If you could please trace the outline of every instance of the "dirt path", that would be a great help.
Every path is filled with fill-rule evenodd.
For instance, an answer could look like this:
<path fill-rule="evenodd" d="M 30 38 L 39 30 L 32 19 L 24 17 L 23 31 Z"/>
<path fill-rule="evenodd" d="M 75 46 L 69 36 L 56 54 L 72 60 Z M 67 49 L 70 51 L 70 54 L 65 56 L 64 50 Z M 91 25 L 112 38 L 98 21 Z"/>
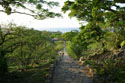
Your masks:
<path fill-rule="evenodd" d="M 77 64 L 77 62 L 73 60 L 68 56 L 66 52 L 65 52 L 63 57 L 62 58 L 62 59 L 58 64 L 55 69 L 54 73 L 53 82 L 51 83 L 92 83 L 91 80 L 91 78 L 86 74 L 86 70 L 85 67 L 83 67 Z"/>

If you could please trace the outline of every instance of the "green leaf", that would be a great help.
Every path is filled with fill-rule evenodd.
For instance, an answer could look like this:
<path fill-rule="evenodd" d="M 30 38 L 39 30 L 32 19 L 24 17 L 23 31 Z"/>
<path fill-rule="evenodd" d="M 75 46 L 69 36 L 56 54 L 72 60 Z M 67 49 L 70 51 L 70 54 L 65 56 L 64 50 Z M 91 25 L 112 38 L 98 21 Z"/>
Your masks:
<path fill-rule="evenodd" d="M 37 4 L 36 8 L 39 9 L 43 8 L 42 7 L 41 4 Z"/>

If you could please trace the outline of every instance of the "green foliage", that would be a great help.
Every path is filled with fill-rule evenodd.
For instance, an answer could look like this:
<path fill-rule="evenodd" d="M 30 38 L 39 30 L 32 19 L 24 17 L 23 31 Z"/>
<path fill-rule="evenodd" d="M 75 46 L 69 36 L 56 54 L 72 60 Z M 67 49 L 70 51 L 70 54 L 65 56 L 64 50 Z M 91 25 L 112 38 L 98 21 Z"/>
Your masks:
<path fill-rule="evenodd" d="M 102 40 L 99 39 L 103 38 L 103 36 L 104 32 L 103 32 L 98 25 L 97 27 L 95 23 L 90 23 L 88 24 L 84 27 L 85 26 L 81 26 L 81 30 L 77 36 L 76 39 L 77 39 L 76 42 L 81 45 L 86 49 L 87 49 L 87 46 L 93 43 L 95 43 Z"/>
<path fill-rule="evenodd" d="M 116 23 L 117 25 L 117 22 L 122 21 L 123 23 L 124 15 L 124 7 L 119 6 L 117 3 L 117 1 L 112 0 L 114 1 L 104 0 L 106 1 L 95 0 L 97 1 L 93 0 L 83 0 L 85 1 L 79 0 L 75 0 L 73 1 L 66 1 L 62 9 L 65 12 L 69 10 L 70 10 L 69 16 L 72 17 L 76 17 L 80 20 L 85 20 L 83 21 L 91 22 L 93 20 L 97 22 L 97 23 L 101 22 L 99 23 L 109 23 L 113 24 L 110 26 L 115 26 Z M 113 10 L 112 8 L 113 6 L 116 7 L 116 10 Z M 120 27 L 124 27 L 124 23 L 123 25 Z M 118 20 L 117 20 L 118 18 L 122 18 Z M 112 20 L 112 21 L 110 20 L 111 18 Z M 113 13 L 111 14 L 108 13 Z"/>
<path fill-rule="evenodd" d="M 54 7 L 59 5 L 59 3 L 57 2 L 52 1 L 40 0 L 2 0 L 1 2 L 0 0 L 0 5 L 3 9 L 4 10 L 0 10 L 2 12 L 4 12 L 9 15 L 12 13 L 16 13 L 28 15 L 32 16 L 37 19 L 44 19 L 49 17 L 50 18 L 59 17 L 62 15 L 59 13 L 55 13 L 50 11 L 50 9 Z M 26 13 L 25 11 L 23 12 L 19 12 L 18 9 L 21 8 L 30 12 L 31 13 Z"/>
<path fill-rule="evenodd" d="M 74 31 L 64 33 L 62 34 L 62 38 L 68 41 L 72 41 L 74 37 L 78 34 L 78 31 L 76 30 L 72 30 Z"/>
<path fill-rule="evenodd" d="M 63 45 L 63 41 L 57 41 L 56 40 L 55 45 L 56 43 L 55 50 L 59 51 L 63 50 L 64 46 Z"/>
<path fill-rule="evenodd" d="M 124 61 L 119 59 L 121 59 L 121 57 L 115 59 L 115 60 L 112 58 L 114 55 L 119 56 L 119 54 L 122 56 L 124 56 L 124 52 L 118 53 L 121 47 L 124 46 L 125 34 L 125 25 L 124 21 L 125 13 L 125 7 L 118 4 L 124 4 L 125 2 L 125 1 L 119 0 L 75 0 L 71 1 L 67 0 L 62 8 L 62 10 L 65 14 L 68 10 L 69 12 L 69 17 L 76 17 L 81 23 L 80 32 L 79 32 L 74 36 L 72 36 L 73 34 L 74 33 L 68 34 L 63 35 L 66 36 L 68 41 L 73 41 L 67 46 L 68 48 L 68 50 L 71 55 L 79 57 L 80 56 L 84 56 L 84 58 L 88 60 L 84 61 L 96 69 L 97 76 L 98 75 L 103 78 L 102 79 L 101 82 L 106 83 L 112 83 L 116 82 L 120 83 L 124 83 L 124 73 L 125 73 L 123 69 L 124 69 L 125 65 L 121 66 L 120 65 L 120 64 L 124 64 Z M 84 21 L 88 23 L 87 25 L 84 25 Z M 79 51 L 78 47 L 80 47 L 81 50 Z M 118 51 L 115 53 L 116 49 Z M 83 25 L 82 23 L 83 21 Z"/>
<path fill-rule="evenodd" d="M 18 83 L 28 83 L 26 82 L 33 83 L 45 83 L 46 79 L 51 73 L 49 73 L 49 72 L 51 68 L 51 64 L 54 62 L 50 61 L 48 62 L 42 61 L 42 63 L 41 64 L 34 67 L 32 67 L 28 69 L 26 70 L 28 71 L 22 72 L 21 72 L 17 70 L 18 71 L 14 71 L 10 73 L 8 74 L 10 74 L 8 78 L 6 78 L 7 82 L 5 83 L 14 83 L 18 81 Z M 17 77 L 16 79 L 14 78 Z"/>
<path fill-rule="evenodd" d="M 70 7 L 69 6 L 74 3 L 70 1 L 66 1 L 64 4 L 63 8 L 62 9 L 64 13 L 68 10 L 69 10 Z"/>
<path fill-rule="evenodd" d="M 61 34 L 63 34 L 59 31 L 55 32 L 52 32 L 51 37 L 52 38 L 61 38 Z"/>
<path fill-rule="evenodd" d="M 31 69 L 33 67 L 39 66 L 41 64 L 46 63 L 53 62 L 56 56 L 58 50 L 55 49 L 54 48 L 59 44 L 56 44 L 51 41 L 51 37 L 52 33 L 51 32 L 39 31 L 31 29 L 29 29 L 23 26 L 17 26 L 14 24 L 10 24 L 8 25 L 1 25 L 0 30 L 0 68 L 1 72 L 0 73 L 0 78 L 1 76 L 0 82 L 5 82 L 5 77 L 7 72 L 8 75 L 8 69 L 9 67 L 9 72 L 20 71 L 18 70 L 25 71 Z M 62 49 L 62 46 L 61 48 L 59 47 L 58 49 Z M 62 43 L 61 41 L 60 46 Z"/>
<path fill-rule="evenodd" d="M 82 56 L 82 52 L 83 50 L 81 46 L 76 43 L 69 41 L 66 43 L 66 50 L 69 55 L 75 59 L 79 59 L 80 56 Z"/>
<path fill-rule="evenodd" d="M 124 83 L 123 82 L 125 77 L 124 73 L 125 74 L 124 70 L 124 66 L 122 66 L 120 65 L 123 60 L 122 59 L 120 60 L 115 61 L 111 59 L 107 59 L 107 61 L 106 59 L 104 63 L 99 65 L 95 67 L 96 69 L 97 74 L 104 77 L 105 78 L 101 81 L 106 82 L 108 80 L 114 82 Z"/>
<path fill-rule="evenodd" d="M 74 50 L 78 51 L 75 49 L 73 49 L 73 45 L 72 47 L 71 42 L 67 42 L 66 49 L 66 50 L 69 55 L 70 56 L 74 59 L 78 59 L 78 57 L 76 53 L 75 54 Z"/>
<path fill-rule="evenodd" d="M 95 67 L 96 64 L 95 61 L 87 60 L 85 60 L 85 63 L 91 65 L 93 67 Z"/>
<path fill-rule="evenodd" d="M 78 45 L 76 41 L 77 41 L 76 36 L 77 36 L 79 32 L 76 30 L 72 30 L 74 31 L 64 33 L 62 34 L 62 38 L 67 41 L 66 44 L 66 50 L 67 52 L 72 58 L 77 59 L 81 56 L 82 51 L 82 47 L 79 45 Z"/>
<path fill-rule="evenodd" d="M 41 7 L 41 4 L 37 4 L 37 8 L 36 6 L 37 9 L 41 9 L 42 5 Z"/>
<path fill-rule="evenodd" d="M 121 46 L 122 48 L 125 44 L 125 39 L 123 42 L 122 40 Z"/>
<path fill-rule="evenodd" d="M 103 1 L 97 0 L 83 0 L 85 1 L 79 0 L 76 0 L 72 1 L 66 1 L 62 9 L 62 11 L 66 12 L 67 11 L 69 10 L 70 11 L 69 14 L 70 17 L 75 17 L 80 21 L 86 21 L 89 23 L 85 26 L 82 25 L 80 29 L 82 29 L 81 30 L 74 40 L 74 42 L 76 42 L 80 45 L 85 49 L 89 48 L 87 47 L 94 43 L 98 43 L 97 42 L 101 44 L 102 48 L 110 50 L 111 49 L 115 49 L 119 48 L 122 41 L 124 40 L 125 36 L 124 31 L 125 33 L 124 24 L 124 18 L 125 8 L 121 6 L 118 5 L 117 2 L 121 3 L 125 3 L 118 0 L 119 1 L 111 1 L 107 0 Z M 112 7 L 116 7 L 116 10 L 112 9 Z M 71 38 L 70 40 L 72 40 Z M 111 35 L 108 35 L 109 34 Z"/>

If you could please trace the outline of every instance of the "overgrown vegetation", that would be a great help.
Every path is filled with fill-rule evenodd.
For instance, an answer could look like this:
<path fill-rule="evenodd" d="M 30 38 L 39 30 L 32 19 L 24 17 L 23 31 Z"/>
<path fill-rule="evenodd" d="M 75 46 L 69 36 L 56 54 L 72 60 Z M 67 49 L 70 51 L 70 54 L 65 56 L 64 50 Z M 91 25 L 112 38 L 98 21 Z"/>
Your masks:
<path fill-rule="evenodd" d="M 40 31 L 32 29 L 29 29 L 23 26 L 17 26 L 14 24 L 10 24 L 8 25 L 1 25 L 0 28 L 0 82 L 3 83 L 12 83 L 16 82 L 25 83 L 40 83 L 45 81 L 45 78 L 48 73 L 48 71 L 50 68 L 50 64 L 53 63 L 54 60 L 56 55 L 59 50 L 63 50 L 62 49 L 61 43 L 63 45 L 61 42 L 59 46 L 58 42 L 56 45 L 55 43 L 51 41 L 51 36 L 53 32 Z M 33 75 L 36 76 L 34 80 L 36 80 L 36 81 L 30 80 L 32 76 Z M 26 82 L 26 79 L 30 79 L 28 80 Z M 37 77 L 38 77 L 38 81 L 37 82 Z M 18 80 L 13 80 L 13 79 L 17 79 Z M 12 72 L 12 76 L 10 76 L 11 74 Z M 56 49 L 53 48 L 57 47 L 56 48 Z M 30 76 L 31 74 L 31 77 L 28 76 Z M 39 77 L 40 76 L 42 77 Z"/>
<path fill-rule="evenodd" d="M 125 81 L 125 56 L 125 43 L 124 45 L 125 37 L 125 23 L 124 19 L 125 15 L 125 7 L 123 6 L 121 6 L 121 4 L 125 4 L 125 2 L 120 0 L 79 0 L 69 1 L 70 0 L 66 1 L 62 9 L 64 12 L 65 13 L 66 11 L 70 11 L 69 16 L 72 17 L 76 17 L 81 23 L 80 32 L 76 33 L 78 34 L 73 35 L 72 31 L 70 32 L 64 33 L 63 36 L 68 42 L 67 46 L 69 55 L 73 55 L 73 56 L 76 60 L 76 57 L 81 58 L 79 57 L 84 57 L 85 63 L 90 64 L 93 69 L 94 69 L 96 73 L 95 78 L 95 83 L 124 83 Z M 86 26 L 82 24 L 82 21 L 89 23 Z M 101 79 L 99 80 L 96 79 Z"/>

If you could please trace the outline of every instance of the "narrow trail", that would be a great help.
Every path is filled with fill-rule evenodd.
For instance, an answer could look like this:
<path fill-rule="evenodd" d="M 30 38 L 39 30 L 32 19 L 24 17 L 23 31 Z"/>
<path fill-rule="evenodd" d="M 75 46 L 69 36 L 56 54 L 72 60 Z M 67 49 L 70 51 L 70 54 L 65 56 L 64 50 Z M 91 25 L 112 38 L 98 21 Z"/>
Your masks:
<path fill-rule="evenodd" d="M 82 66 L 81 67 L 78 63 L 77 65 L 77 62 L 70 58 L 66 52 L 64 52 L 64 56 L 63 54 L 62 59 L 55 68 L 54 74 L 53 81 L 52 83 L 92 83 L 92 79 L 89 77 L 90 76 L 86 74 L 86 68 Z"/>

